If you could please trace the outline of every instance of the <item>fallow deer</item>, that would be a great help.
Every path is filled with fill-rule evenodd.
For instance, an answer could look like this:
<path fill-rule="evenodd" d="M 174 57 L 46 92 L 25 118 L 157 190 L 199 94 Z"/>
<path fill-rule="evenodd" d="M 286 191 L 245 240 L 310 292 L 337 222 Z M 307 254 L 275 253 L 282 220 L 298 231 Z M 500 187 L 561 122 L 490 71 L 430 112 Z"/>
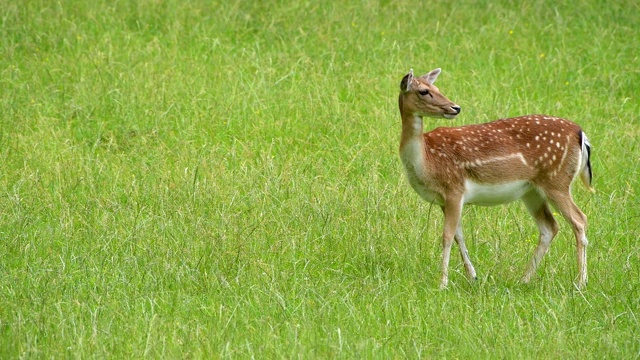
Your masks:
<path fill-rule="evenodd" d="M 590 162 L 591 147 L 586 135 L 578 125 L 566 119 L 545 115 L 530 115 L 498 120 L 488 123 L 454 127 L 440 127 L 428 132 L 423 133 L 423 117 L 454 119 L 462 109 L 444 96 L 434 84 L 441 71 L 439 68 L 419 77 L 413 76 L 413 69 L 403 78 L 400 85 L 399 106 L 402 122 L 402 131 L 399 152 L 409 183 L 422 198 L 441 207 L 444 218 L 441 288 L 447 288 L 449 259 L 453 239 L 458 244 L 467 276 L 476 280 L 476 272 L 470 260 L 463 238 L 461 219 L 463 204 L 490 206 L 502 204 L 521 199 L 536 222 L 539 230 L 538 243 L 531 261 L 522 279 L 525 283 L 530 280 L 558 231 L 558 227 L 549 205 L 553 205 L 571 225 L 576 239 L 578 271 L 577 286 L 582 287 L 587 283 L 586 217 L 572 199 L 571 184 L 578 175 L 591 192 L 592 172 Z"/>

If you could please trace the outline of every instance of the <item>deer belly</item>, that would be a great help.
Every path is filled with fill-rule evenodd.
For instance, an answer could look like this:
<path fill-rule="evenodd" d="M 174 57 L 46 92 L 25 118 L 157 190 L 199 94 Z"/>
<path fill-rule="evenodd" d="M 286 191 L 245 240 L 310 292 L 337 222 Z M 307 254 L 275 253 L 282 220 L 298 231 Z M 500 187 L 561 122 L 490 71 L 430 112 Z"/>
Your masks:
<path fill-rule="evenodd" d="M 518 181 L 496 184 L 487 184 L 477 183 L 470 180 L 465 180 L 465 191 L 463 199 L 465 204 L 472 204 L 484 206 L 490 206 L 508 203 L 519 199 L 531 189 L 531 184 L 527 181 Z"/>

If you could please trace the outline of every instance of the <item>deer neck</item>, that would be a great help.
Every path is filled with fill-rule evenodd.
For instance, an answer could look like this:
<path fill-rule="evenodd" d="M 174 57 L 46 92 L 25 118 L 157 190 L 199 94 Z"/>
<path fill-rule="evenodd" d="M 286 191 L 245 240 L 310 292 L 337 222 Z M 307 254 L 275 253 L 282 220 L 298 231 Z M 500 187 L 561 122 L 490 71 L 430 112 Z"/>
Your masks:
<path fill-rule="evenodd" d="M 418 116 L 409 115 L 405 116 L 403 113 L 402 122 L 402 129 L 400 145 L 400 151 L 402 159 L 406 167 L 422 167 L 424 163 L 427 152 L 423 134 L 423 119 Z"/>
<path fill-rule="evenodd" d="M 403 142 L 411 140 L 422 140 L 424 131 L 423 128 L 423 121 L 422 117 L 410 115 L 402 117 L 402 138 Z"/>
<path fill-rule="evenodd" d="M 433 190 L 429 185 L 432 178 L 429 167 L 427 163 L 430 155 L 424 140 L 423 129 L 423 118 L 418 116 L 407 115 L 402 111 L 402 132 L 400 146 L 400 157 L 405 169 L 406 176 L 410 184 L 422 197 L 428 201 L 439 204 L 444 204 L 442 196 Z"/>
<path fill-rule="evenodd" d="M 402 105 L 402 98 L 400 98 L 400 109 L 402 120 L 402 129 L 400 145 L 400 156 L 408 176 L 410 183 L 414 187 L 424 179 L 427 170 L 425 165 L 426 163 L 427 151 L 423 133 L 423 118 L 405 110 Z"/>
<path fill-rule="evenodd" d="M 423 143 L 423 118 L 405 110 L 403 105 L 403 99 L 402 94 L 399 98 L 399 106 L 402 120 L 402 124 L 401 145 L 411 141 L 419 140 L 420 143 Z"/>
<path fill-rule="evenodd" d="M 400 147 L 401 152 L 408 150 L 407 147 L 411 147 L 415 151 L 420 149 L 423 154 L 425 145 L 423 135 L 424 130 L 423 127 L 423 118 L 405 110 L 403 106 L 402 95 L 399 100 L 400 110 L 402 121 L 402 129 Z"/>

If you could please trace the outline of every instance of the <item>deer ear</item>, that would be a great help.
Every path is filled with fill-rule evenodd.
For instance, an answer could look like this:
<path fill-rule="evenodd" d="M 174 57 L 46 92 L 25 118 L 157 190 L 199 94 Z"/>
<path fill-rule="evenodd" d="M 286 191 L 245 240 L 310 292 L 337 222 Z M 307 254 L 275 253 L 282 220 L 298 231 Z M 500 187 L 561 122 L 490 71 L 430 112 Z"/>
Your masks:
<path fill-rule="evenodd" d="M 401 82 L 400 87 L 401 91 L 404 92 L 410 91 L 409 90 L 414 77 L 413 73 L 413 69 L 410 69 L 409 73 L 404 76 Z"/>
<path fill-rule="evenodd" d="M 420 77 L 426 80 L 429 84 L 433 84 L 439 75 L 441 71 L 441 69 L 440 68 L 436 68 L 430 72 Z"/>

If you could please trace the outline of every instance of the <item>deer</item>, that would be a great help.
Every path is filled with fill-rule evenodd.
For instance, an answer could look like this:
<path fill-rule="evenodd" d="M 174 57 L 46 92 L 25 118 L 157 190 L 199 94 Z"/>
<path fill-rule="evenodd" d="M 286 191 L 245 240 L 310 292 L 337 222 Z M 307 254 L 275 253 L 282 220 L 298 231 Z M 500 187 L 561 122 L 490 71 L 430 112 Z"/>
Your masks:
<path fill-rule="evenodd" d="M 559 229 L 550 206 L 554 207 L 572 227 L 576 242 L 578 273 L 575 285 L 579 289 L 587 284 L 587 239 L 585 231 L 587 218 L 572 198 L 571 187 L 578 175 L 589 191 L 594 192 L 592 185 L 591 146 L 586 135 L 579 125 L 564 118 L 538 114 L 501 119 L 486 123 L 451 127 L 439 127 L 424 133 L 423 117 L 454 119 L 461 113 L 461 107 L 449 100 L 434 84 L 442 69 L 437 68 L 424 75 L 415 77 L 412 69 L 402 79 L 400 84 L 399 107 L 402 123 L 399 153 L 409 184 L 426 201 L 440 207 L 444 215 L 442 240 L 441 289 L 447 289 L 450 256 L 453 240 L 458 244 L 467 278 L 471 281 L 478 279 L 463 238 L 461 220 L 463 205 L 494 206 L 521 200 L 535 221 L 539 231 L 538 242 L 521 282 L 528 283 L 537 269 Z"/>

